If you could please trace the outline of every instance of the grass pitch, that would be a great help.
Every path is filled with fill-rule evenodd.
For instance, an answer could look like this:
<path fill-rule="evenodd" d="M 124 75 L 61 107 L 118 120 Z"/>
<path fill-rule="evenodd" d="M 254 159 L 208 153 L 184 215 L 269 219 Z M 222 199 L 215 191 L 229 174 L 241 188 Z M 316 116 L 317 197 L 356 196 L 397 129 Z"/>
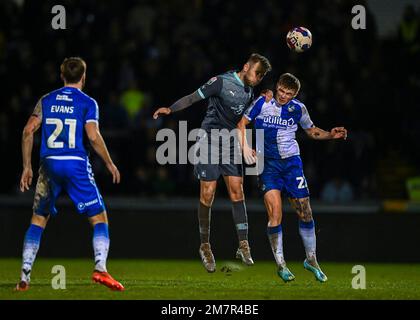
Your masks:
<path fill-rule="evenodd" d="M 0 259 L 0 300 L 31 299 L 102 299 L 187 300 L 232 300 L 253 299 L 257 300 L 320 299 L 420 299 L 420 264 L 385 264 L 357 263 L 364 265 L 366 272 L 366 290 L 356 290 L 352 288 L 352 268 L 354 264 L 344 263 L 320 263 L 329 280 L 325 283 L 317 282 L 312 273 L 304 269 L 302 262 L 289 262 L 288 267 L 296 275 L 296 280 L 286 284 L 276 275 L 275 263 L 271 261 L 257 261 L 254 266 L 248 267 L 235 261 L 217 261 L 217 271 L 211 275 L 206 272 L 198 259 L 194 260 L 109 260 L 108 265 L 109 272 L 126 287 L 125 292 L 113 292 L 104 286 L 92 283 L 90 279 L 92 271 L 92 261 L 88 259 L 39 259 L 35 262 L 30 290 L 26 292 L 14 292 L 13 289 L 19 278 L 21 261 L 17 259 Z M 52 269 L 54 265 L 63 265 L 66 271 L 66 289 L 53 290 L 51 283 L 54 276 Z"/>

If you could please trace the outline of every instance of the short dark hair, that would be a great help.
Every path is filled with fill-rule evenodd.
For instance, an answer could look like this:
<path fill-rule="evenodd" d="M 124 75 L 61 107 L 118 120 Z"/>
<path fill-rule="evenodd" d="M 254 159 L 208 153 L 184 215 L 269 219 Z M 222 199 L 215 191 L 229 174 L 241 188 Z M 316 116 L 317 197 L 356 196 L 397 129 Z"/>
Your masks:
<path fill-rule="evenodd" d="M 260 64 L 263 74 L 265 74 L 270 71 L 272 70 L 272 68 L 269 60 L 265 57 L 257 53 L 252 53 L 248 59 L 247 63 L 254 64 L 260 62 Z"/>
<path fill-rule="evenodd" d="M 285 73 L 281 75 L 277 83 L 277 85 L 280 85 L 288 89 L 295 90 L 296 94 L 299 92 L 301 85 L 299 80 L 297 77 L 290 73 Z"/>
<path fill-rule="evenodd" d="M 65 58 L 63 62 L 60 67 L 61 74 L 64 81 L 68 83 L 78 83 L 82 78 L 82 77 L 86 70 L 86 63 L 82 58 L 78 57 L 68 57 L 70 58 Z"/>

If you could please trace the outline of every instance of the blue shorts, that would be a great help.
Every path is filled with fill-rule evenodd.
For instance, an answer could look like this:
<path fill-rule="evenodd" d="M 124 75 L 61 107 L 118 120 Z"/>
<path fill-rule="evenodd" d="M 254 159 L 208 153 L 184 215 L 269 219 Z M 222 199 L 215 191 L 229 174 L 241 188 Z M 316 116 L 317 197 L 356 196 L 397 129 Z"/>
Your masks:
<path fill-rule="evenodd" d="M 55 205 L 57 199 L 63 191 L 67 193 L 80 214 L 84 214 L 90 217 L 94 216 L 102 212 L 106 209 L 103 199 L 96 185 L 91 166 L 88 159 L 72 160 L 59 160 L 46 158 L 42 160 L 39 172 L 39 176 L 36 187 L 33 209 L 35 214 L 46 216 L 51 215 L 55 216 L 57 212 Z"/>
<path fill-rule="evenodd" d="M 309 196 L 309 191 L 303 169 L 303 165 L 300 156 L 296 155 L 285 159 L 274 159 L 264 158 L 264 169 L 262 174 L 258 178 L 260 191 L 264 194 L 270 190 L 279 190 L 288 197 L 293 198 L 304 198 Z"/>

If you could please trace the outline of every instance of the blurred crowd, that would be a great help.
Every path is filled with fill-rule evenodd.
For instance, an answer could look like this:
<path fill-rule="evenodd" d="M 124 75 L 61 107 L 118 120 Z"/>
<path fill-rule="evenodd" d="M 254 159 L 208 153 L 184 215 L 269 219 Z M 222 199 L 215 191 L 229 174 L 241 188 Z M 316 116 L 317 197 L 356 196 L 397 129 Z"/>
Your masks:
<path fill-rule="evenodd" d="M 100 107 L 100 126 L 110 151 L 122 174 L 121 186 L 113 186 L 104 166 L 98 158 L 92 157 L 97 181 L 104 194 L 168 197 L 198 195 L 198 185 L 190 165 L 159 165 L 155 158 L 157 131 L 162 128 L 178 129 L 178 121 L 187 120 L 189 129 L 198 128 L 206 110 L 206 102 L 200 102 L 186 110 L 157 121 L 151 118 L 154 108 L 169 105 L 181 97 L 192 92 L 213 76 L 234 69 L 239 69 L 253 51 L 269 57 L 274 69 L 256 89 L 257 95 L 263 88 L 272 88 L 280 73 L 291 72 L 301 80 L 302 88 L 298 98 L 305 103 L 315 124 L 327 131 L 335 126 L 345 126 L 349 131 L 348 141 L 314 141 L 307 138 L 302 130 L 297 135 L 312 196 L 333 202 L 378 198 L 378 167 L 383 159 L 391 155 L 415 164 L 420 158 L 418 144 L 419 126 L 414 115 L 420 100 L 420 17 L 416 8 L 407 7 L 395 37 L 379 40 L 374 16 L 368 10 L 366 30 L 354 30 L 351 26 L 352 1 L 283 1 L 271 0 L 250 2 L 214 0 L 95 1 L 91 0 L 77 1 L 64 0 L 59 3 L 66 8 L 66 30 L 53 30 L 51 25 L 53 1 L 6 0 L 0 2 L 0 76 L 2 87 L 0 94 L 0 146 L 3 172 L 0 193 L 16 194 L 21 168 L 20 138 L 22 129 L 40 96 L 61 86 L 58 67 L 66 56 L 82 56 L 87 62 L 87 80 L 85 92 L 96 99 Z M 313 32 L 313 47 L 304 54 L 293 53 L 286 47 L 285 36 L 288 30 L 297 25 L 305 26 Z M 246 177 L 245 191 L 248 196 L 258 196 L 255 177 Z M 38 135 L 35 145 L 33 166 L 37 169 Z M 223 186 L 217 193 L 226 195 Z"/>

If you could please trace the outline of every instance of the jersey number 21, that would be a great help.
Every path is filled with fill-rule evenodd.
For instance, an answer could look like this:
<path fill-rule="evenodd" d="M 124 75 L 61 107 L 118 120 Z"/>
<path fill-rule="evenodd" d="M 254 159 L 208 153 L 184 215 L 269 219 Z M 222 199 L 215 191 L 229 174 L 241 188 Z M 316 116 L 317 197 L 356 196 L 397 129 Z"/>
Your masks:
<path fill-rule="evenodd" d="M 76 134 L 76 129 L 77 119 L 65 119 L 64 124 L 62 120 L 57 118 L 46 118 L 46 123 L 57 126 L 50 136 L 47 141 L 47 146 L 50 148 L 64 148 L 64 142 L 57 142 L 56 139 L 61 133 L 65 124 L 69 126 L 68 143 L 68 148 L 75 148 L 76 140 L 75 138 Z"/>

